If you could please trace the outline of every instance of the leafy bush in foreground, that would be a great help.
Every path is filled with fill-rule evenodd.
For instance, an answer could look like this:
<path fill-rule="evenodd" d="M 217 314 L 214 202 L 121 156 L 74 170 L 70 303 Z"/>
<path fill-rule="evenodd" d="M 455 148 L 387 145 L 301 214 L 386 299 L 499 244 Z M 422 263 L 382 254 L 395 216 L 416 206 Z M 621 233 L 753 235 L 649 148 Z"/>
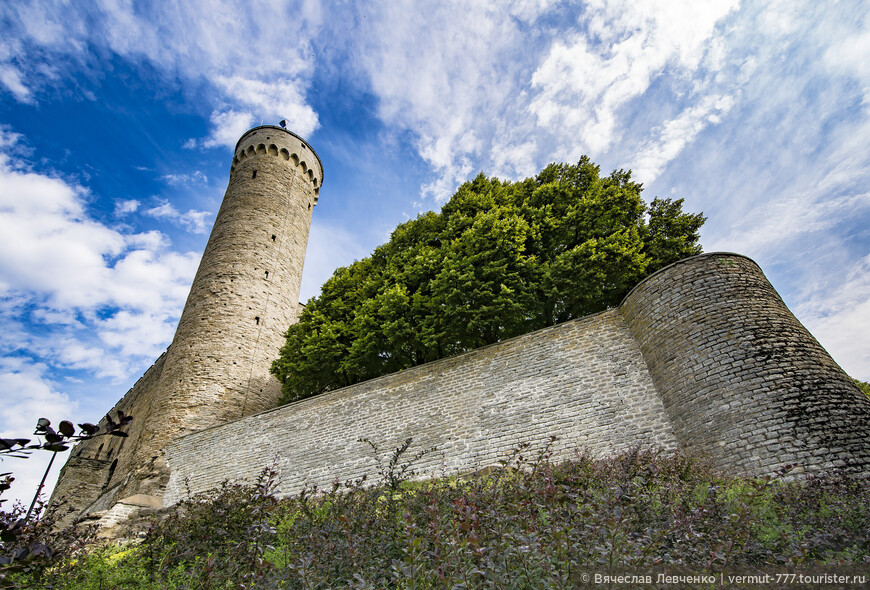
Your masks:
<path fill-rule="evenodd" d="M 268 472 L 252 487 L 228 485 L 212 493 L 185 501 L 171 517 L 156 525 L 141 545 L 96 550 L 80 561 L 60 563 L 51 574 L 51 588 L 516 588 L 572 588 L 589 584 L 583 574 L 662 571 L 696 573 L 769 568 L 867 567 L 870 562 L 870 490 L 868 484 L 835 476 L 791 482 L 718 476 L 698 458 L 636 450 L 604 461 L 585 458 L 558 465 L 548 462 L 546 449 L 529 462 L 530 448 L 525 445 L 498 469 L 459 478 L 366 487 L 360 481 L 337 485 L 327 492 L 313 490 L 276 500 L 274 473 Z"/>
<path fill-rule="evenodd" d="M 37 449 L 51 452 L 52 456 L 28 510 L 17 500 L 11 509 L 3 505 L 8 501 L 0 497 L 0 588 L 15 587 L 8 579 L 20 573 L 32 581 L 37 581 L 53 559 L 73 555 L 95 537 L 93 527 L 71 527 L 59 532 L 55 530 L 57 523 L 63 516 L 62 512 L 68 508 L 63 500 L 47 509 L 41 495 L 45 480 L 58 453 L 68 450 L 71 444 L 107 435 L 126 437 L 127 433 L 121 430 L 134 419 L 118 410 L 118 423 L 108 414 L 100 426 L 89 423 L 79 424 L 78 432 L 72 422 L 64 420 L 59 423 L 57 430 L 51 427 L 51 421 L 45 418 L 39 418 L 33 434 L 43 439 L 33 444 L 29 438 L 0 439 L 0 461 L 9 458 L 26 459 Z M 14 479 L 12 472 L 0 473 L 0 496 L 10 488 Z"/>

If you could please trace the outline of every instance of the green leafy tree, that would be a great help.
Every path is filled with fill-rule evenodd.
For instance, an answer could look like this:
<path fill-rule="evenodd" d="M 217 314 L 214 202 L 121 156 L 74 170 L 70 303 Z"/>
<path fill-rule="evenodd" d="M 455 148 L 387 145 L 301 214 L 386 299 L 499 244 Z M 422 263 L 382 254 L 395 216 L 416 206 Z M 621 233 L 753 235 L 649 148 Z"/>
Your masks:
<path fill-rule="evenodd" d="M 645 227 L 644 241 L 645 245 L 645 252 L 652 262 L 647 272 L 653 272 L 674 261 L 701 253 L 702 249 L 699 243 L 699 230 L 705 219 L 702 214 L 687 214 L 682 212 L 683 199 L 676 200 L 654 198 L 648 209 L 649 221 Z"/>
<path fill-rule="evenodd" d="M 481 175 L 461 186 L 440 213 L 428 212 L 397 227 L 389 242 L 377 248 L 370 257 L 337 270 L 323 286 L 320 296 L 309 301 L 298 322 L 287 331 L 287 341 L 271 370 L 282 382 L 284 403 L 455 354 L 618 305 L 627 292 L 644 276 L 677 260 L 701 252 L 698 232 L 705 219 L 702 215 L 682 212 L 683 200 L 655 199 L 648 207 L 641 198 L 642 186 L 631 180 L 630 172 L 620 170 L 602 178 L 599 168 L 584 156 L 576 165 L 551 164 L 534 177 L 514 184 Z"/>

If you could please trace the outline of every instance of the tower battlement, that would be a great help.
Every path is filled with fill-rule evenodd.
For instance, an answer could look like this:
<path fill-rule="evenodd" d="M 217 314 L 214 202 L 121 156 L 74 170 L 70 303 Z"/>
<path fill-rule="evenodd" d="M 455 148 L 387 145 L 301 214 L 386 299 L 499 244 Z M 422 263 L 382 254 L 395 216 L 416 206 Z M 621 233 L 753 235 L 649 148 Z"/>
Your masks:
<path fill-rule="evenodd" d="M 260 156 L 278 158 L 286 162 L 289 169 L 312 186 L 315 195 L 314 204 L 316 203 L 323 180 L 323 171 L 321 162 L 315 151 L 299 136 L 292 132 L 277 126 L 260 126 L 246 132 L 236 144 L 233 161 L 230 171 L 231 177 L 235 172 L 257 167 Z"/>

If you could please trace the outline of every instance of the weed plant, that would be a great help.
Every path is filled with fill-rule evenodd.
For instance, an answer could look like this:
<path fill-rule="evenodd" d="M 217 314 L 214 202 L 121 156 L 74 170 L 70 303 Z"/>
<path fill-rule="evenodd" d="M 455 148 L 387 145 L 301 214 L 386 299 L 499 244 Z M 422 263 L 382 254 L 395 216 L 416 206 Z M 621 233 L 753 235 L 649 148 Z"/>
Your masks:
<path fill-rule="evenodd" d="M 71 526 L 58 531 L 56 525 L 68 508 L 62 503 L 46 508 L 44 499 L 38 498 L 30 512 L 17 500 L 11 508 L 0 510 L 0 590 L 12 588 L 34 588 L 51 587 L 50 583 L 42 581 L 45 574 L 62 559 L 72 560 L 84 554 L 96 537 L 95 527 L 86 525 Z M 29 512 L 33 518 L 25 518 Z M 53 573 L 48 576 L 49 580 L 54 577 Z"/>
<path fill-rule="evenodd" d="M 401 446 L 382 470 L 380 485 L 368 486 L 363 480 L 334 485 L 329 491 L 310 489 L 291 497 L 278 498 L 276 473 L 270 469 L 252 486 L 226 484 L 220 489 L 185 501 L 167 519 L 156 523 L 141 544 L 98 548 L 82 558 L 60 562 L 44 573 L 41 587 L 61 589 L 134 588 L 212 589 L 223 588 L 406 588 L 561 588 L 596 587 L 587 576 L 592 573 L 704 572 L 804 569 L 841 566 L 870 567 L 870 485 L 835 475 L 787 482 L 781 478 L 749 479 L 721 476 L 701 460 L 686 455 L 637 450 L 607 459 L 583 457 L 560 465 L 549 462 L 549 447 L 535 454 L 524 444 L 496 468 L 466 476 L 424 481 L 401 480 L 396 473 L 409 474 Z"/>

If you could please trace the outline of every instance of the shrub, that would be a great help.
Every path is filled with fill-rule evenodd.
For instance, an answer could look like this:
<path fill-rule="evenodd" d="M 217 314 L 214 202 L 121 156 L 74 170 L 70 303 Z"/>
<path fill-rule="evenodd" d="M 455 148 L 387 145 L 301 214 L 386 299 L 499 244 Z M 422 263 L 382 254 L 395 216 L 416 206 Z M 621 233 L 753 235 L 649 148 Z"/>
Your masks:
<path fill-rule="evenodd" d="M 584 585 L 583 574 L 670 571 L 696 573 L 786 567 L 813 568 L 870 564 L 870 488 L 863 482 L 835 475 L 789 482 L 780 477 L 753 479 L 722 476 L 697 457 L 638 449 L 605 460 L 583 456 L 560 465 L 549 462 L 549 444 L 538 450 L 523 444 L 498 467 L 460 477 L 409 482 L 397 474 L 411 472 L 402 447 L 382 464 L 380 485 L 367 487 L 364 480 L 336 484 L 329 490 L 309 489 L 291 497 L 277 498 L 275 470 L 267 470 L 258 483 L 248 486 L 226 484 L 217 491 L 185 501 L 136 548 L 96 550 L 77 564 L 67 562 L 50 573 L 52 588 L 128 587 L 132 588 L 572 588 Z"/>

